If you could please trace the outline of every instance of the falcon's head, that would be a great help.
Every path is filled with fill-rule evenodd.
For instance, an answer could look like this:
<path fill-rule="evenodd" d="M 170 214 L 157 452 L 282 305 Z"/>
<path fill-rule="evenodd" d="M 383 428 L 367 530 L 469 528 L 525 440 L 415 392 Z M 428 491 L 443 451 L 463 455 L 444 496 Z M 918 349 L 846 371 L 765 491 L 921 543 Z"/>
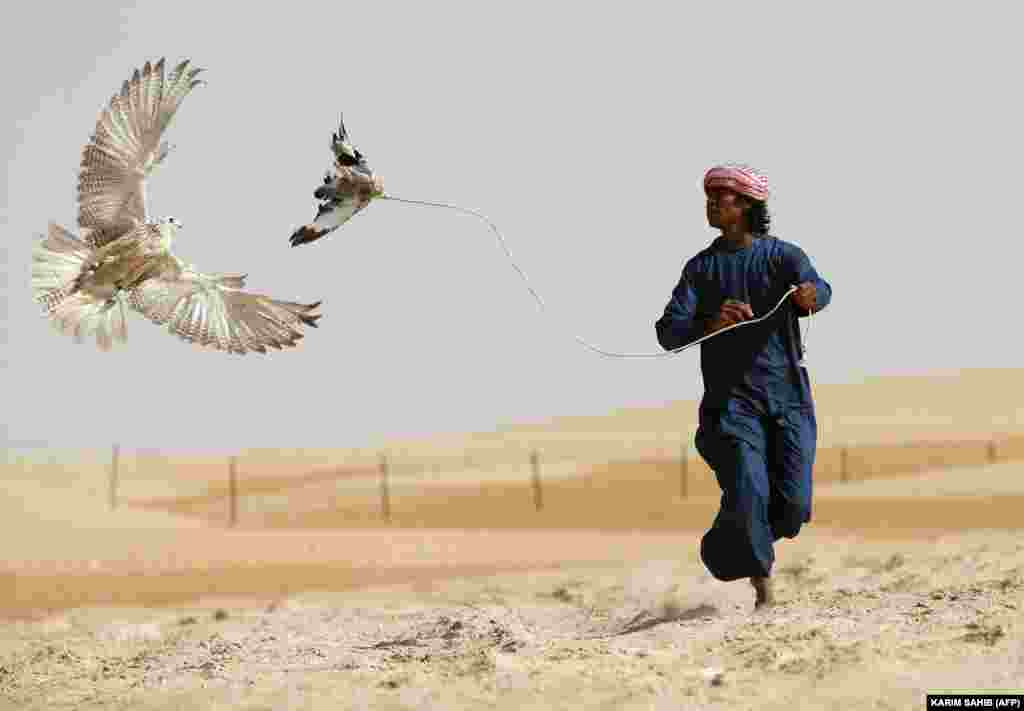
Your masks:
<path fill-rule="evenodd" d="M 169 251 L 177 231 L 183 227 L 182 223 L 175 217 L 166 217 L 161 219 L 156 223 L 160 236 L 160 241 L 163 248 Z"/>

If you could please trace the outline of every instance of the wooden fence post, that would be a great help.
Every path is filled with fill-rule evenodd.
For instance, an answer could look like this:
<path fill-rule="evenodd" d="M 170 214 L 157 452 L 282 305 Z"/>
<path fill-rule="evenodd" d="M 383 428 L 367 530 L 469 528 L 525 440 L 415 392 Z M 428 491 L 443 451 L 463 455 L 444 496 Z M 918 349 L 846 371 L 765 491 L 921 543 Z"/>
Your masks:
<path fill-rule="evenodd" d="M 119 480 L 119 469 L 120 449 L 118 444 L 113 445 L 111 466 L 110 471 L 109 494 L 109 500 L 111 511 L 117 508 L 117 491 Z"/>
<path fill-rule="evenodd" d="M 543 505 L 539 459 L 538 451 L 533 450 L 530 456 L 532 479 L 532 485 L 535 509 L 541 512 Z"/>
<path fill-rule="evenodd" d="M 237 522 L 237 457 L 232 455 L 229 459 L 229 526 L 234 527 Z"/>
<path fill-rule="evenodd" d="M 681 448 L 680 475 L 680 495 L 683 499 L 687 498 L 688 494 L 688 441 L 684 441 Z"/>
<path fill-rule="evenodd" d="M 388 460 L 386 454 L 381 453 L 379 459 L 380 481 L 381 511 L 382 518 L 386 521 L 390 521 L 391 516 L 389 487 L 388 476 Z"/>

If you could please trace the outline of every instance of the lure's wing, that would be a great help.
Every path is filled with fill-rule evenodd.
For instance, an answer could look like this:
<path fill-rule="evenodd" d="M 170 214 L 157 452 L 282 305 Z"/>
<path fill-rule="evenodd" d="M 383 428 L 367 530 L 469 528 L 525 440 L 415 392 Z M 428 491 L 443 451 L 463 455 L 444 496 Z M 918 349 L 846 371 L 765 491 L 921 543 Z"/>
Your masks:
<path fill-rule="evenodd" d="M 78 223 L 88 244 L 98 249 L 148 219 L 146 207 L 146 181 L 155 166 L 162 162 L 170 148 L 160 140 L 185 97 L 203 81 L 194 78 L 202 69 L 189 67 L 189 60 L 182 61 L 168 73 L 165 69 L 165 59 L 160 59 L 155 65 L 148 62 L 123 83 L 120 93 L 113 96 L 98 118 L 93 135 L 83 150 L 78 188 Z"/>
<path fill-rule="evenodd" d="M 383 194 L 382 180 L 372 172 L 364 156 L 352 143 L 341 118 L 337 132 L 332 133 L 331 150 L 335 160 L 331 170 L 327 173 L 322 184 L 314 192 L 314 198 L 320 201 L 314 220 L 296 229 L 290 237 L 290 243 L 293 247 L 315 241 L 331 233 L 368 205 L 373 198 Z"/>
<path fill-rule="evenodd" d="M 176 260 L 177 266 L 153 278 L 146 279 L 128 293 L 128 305 L 155 323 L 167 326 L 170 333 L 189 342 L 227 352 L 241 354 L 252 352 L 266 353 L 268 348 L 279 349 L 295 346 L 303 337 L 302 327 L 315 325 L 321 314 L 314 313 L 320 303 L 306 304 L 275 300 L 267 296 L 243 291 L 245 275 L 204 274 Z"/>
<path fill-rule="evenodd" d="M 368 176 L 372 176 L 372 171 L 369 166 L 364 155 L 359 151 L 351 141 L 350 137 L 344 126 L 342 113 L 339 123 L 339 130 L 332 134 L 331 149 L 335 157 L 335 168 L 343 167 L 354 169 Z"/>
<path fill-rule="evenodd" d="M 290 239 L 291 246 L 296 246 L 314 241 L 328 235 L 350 219 L 366 205 L 351 199 L 342 200 L 326 200 L 319 205 L 316 216 L 312 222 L 302 226 L 295 230 Z"/>

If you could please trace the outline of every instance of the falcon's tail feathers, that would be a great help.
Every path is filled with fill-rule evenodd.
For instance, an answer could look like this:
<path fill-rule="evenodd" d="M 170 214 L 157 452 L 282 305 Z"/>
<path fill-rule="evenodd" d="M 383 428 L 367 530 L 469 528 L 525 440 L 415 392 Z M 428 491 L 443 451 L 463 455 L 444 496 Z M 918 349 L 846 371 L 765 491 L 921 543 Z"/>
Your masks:
<path fill-rule="evenodd" d="M 110 351 L 116 341 L 123 343 L 127 341 L 125 310 L 123 299 L 119 296 L 106 299 L 89 293 L 80 291 L 63 300 L 51 316 L 54 327 L 63 334 L 73 336 L 76 342 L 83 343 L 88 336 L 95 335 L 97 344 L 102 351 Z"/>
<path fill-rule="evenodd" d="M 80 343 L 89 335 L 95 334 L 100 349 L 109 350 L 115 340 L 126 341 L 126 325 L 124 308 L 119 298 L 107 298 L 77 290 L 78 279 L 92 259 L 96 251 L 86 243 L 55 223 L 50 223 L 47 236 L 34 247 L 31 284 L 35 301 L 43 307 L 45 315 L 60 332 L 74 337 Z"/>
<path fill-rule="evenodd" d="M 50 316 L 63 300 L 70 296 L 75 290 L 77 280 L 95 253 L 91 246 L 62 227 L 51 222 L 46 236 L 37 243 L 33 251 L 33 258 L 31 282 L 34 300 L 44 308 L 44 315 Z"/>

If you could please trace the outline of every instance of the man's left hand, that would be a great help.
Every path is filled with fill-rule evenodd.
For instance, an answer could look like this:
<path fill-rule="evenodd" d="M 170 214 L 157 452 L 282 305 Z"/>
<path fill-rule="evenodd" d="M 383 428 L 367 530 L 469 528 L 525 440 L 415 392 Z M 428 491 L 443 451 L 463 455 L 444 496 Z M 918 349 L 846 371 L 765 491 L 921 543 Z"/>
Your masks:
<path fill-rule="evenodd" d="M 809 313 L 813 313 L 816 309 L 817 300 L 816 297 L 816 288 L 813 282 L 804 282 L 799 284 L 797 290 L 793 295 L 793 299 L 797 306 L 803 311 Z"/>

